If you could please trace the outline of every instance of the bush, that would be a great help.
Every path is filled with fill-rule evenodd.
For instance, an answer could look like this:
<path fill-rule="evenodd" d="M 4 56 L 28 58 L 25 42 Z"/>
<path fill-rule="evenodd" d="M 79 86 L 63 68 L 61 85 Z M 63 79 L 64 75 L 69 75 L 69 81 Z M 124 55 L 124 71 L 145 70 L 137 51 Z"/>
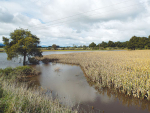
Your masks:
<path fill-rule="evenodd" d="M 34 64 L 39 64 L 39 61 L 33 57 L 32 58 L 28 58 L 29 62 L 29 63 Z"/>
<path fill-rule="evenodd" d="M 104 47 L 100 47 L 100 50 L 104 50 Z"/>
<path fill-rule="evenodd" d="M 0 76 L 4 76 L 2 75 L 8 76 L 13 70 L 14 72 L 14 69 L 10 67 L 4 69 L 0 69 Z"/>
<path fill-rule="evenodd" d="M 20 80 L 21 78 L 21 80 L 24 79 L 24 78 L 32 75 L 33 76 L 34 74 L 34 76 L 39 74 L 40 73 L 31 67 L 27 66 L 18 66 L 20 67 L 13 68 L 9 67 L 4 69 L 0 69 L 0 76 L 3 76 L 4 80 L 5 79 Z"/>

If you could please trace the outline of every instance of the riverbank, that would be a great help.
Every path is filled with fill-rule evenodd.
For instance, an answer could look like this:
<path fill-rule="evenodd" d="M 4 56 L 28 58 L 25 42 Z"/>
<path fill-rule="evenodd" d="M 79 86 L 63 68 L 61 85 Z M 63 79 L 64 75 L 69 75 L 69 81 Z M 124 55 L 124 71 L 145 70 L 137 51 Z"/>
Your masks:
<path fill-rule="evenodd" d="M 42 58 L 37 58 L 40 60 L 49 61 L 72 64 L 80 65 L 81 67 L 84 71 L 86 75 L 90 80 L 103 87 L 113 87 L 126 95 L 131 95 L 137 98 L 145 99 L 150 100 L 150 66 L 149 68 L 150 60 L 150 50 L 137 50 L 135 51 L 119 51 L 99 52 L 93 52 L 81 53 L 61 54 L 62 55 L 57 54 L 53 55 L 46 55 Z"/>
<path fill-rule="evenodd" d="M 33 86 L 35 85 L 30 81 L 27 81 L 27 78 L 33 76 L 37 76 L 39 72 L 38 72 L 32 68 L 27 66 L 25 66 L 23 67 L 0 69 L 0 112 L 2 113 L 9 112 L 14 113 L 12 112 L 18 113 L 22 112 L 23 113 L 29 112 L 44 113 L 50 113 L 48 112 L 54 113 L 52 112 L 67 113 L 75 112 L 77 111 L 72 111 L 71 108 L 67 108 L 67 107 L 60 104 L 58 98 L 54 99 L 50 96 L 52 95 L 46 95 L 46 91 L 48 91 L 41 88 Z"/>

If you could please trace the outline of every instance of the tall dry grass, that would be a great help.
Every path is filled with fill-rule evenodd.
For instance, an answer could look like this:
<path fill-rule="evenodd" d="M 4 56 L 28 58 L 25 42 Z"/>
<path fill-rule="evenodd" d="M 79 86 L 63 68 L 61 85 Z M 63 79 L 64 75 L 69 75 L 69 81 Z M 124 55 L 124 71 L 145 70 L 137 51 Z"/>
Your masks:
<path fill-rule="evenodd" d="M 0 69 L 0 113 L 67 113 L 76 112 L 74 109 L 74 111 L 70 108 L 66 106 L 61 105 L 58 99 L 56 97 L 55 99 L 50 96 L 52 95 L 46 95 L 47 90 L 44 90 L 38 87 L 35 87 L 33 84 L 31 88 L 31 83 L 33 82 L 28 82 L 26 81 L 28 77 L 38 75 L 38 72 L 32 68 L 27 66 L 23 66 L 23 67 L 12 68 Z"/>
<path fill-rule="evenodd" d="M 43 93 L 43 91 L 36 90 L 30 89 L 29 90 L 25 84 L 20 85 L 20 84 L 11 84 L 3 80 L 1 88 L 3 94 L 2 95 L 0 98 L 0 112 L 5 113 L 5 112 L 12 113 L 30 113 L 28 112 L 35 113 L 55 113 L 53 112 L 62 113 L 68 113 L 75 112 L 71 110 L 71 109 L 64 106 L 61 106 L 58 99 L 53 100 L 55 99 L 50 98 L 50 95 L 48 96 Z"/>
<path fill-rule="evenodd" d="M 119 100 L 124 106 L 129 106 L 127 107 L 134 106 L 139 106 L 137 107 L 143 109 L 141 110 L 145 110 L 147 109 L 150 113 L 150 102 L 146 99 L 142 100 L 144 99 L 133 98 L 133 96 L 129 96 L 122 92 L 121 93 L 119 89 L 116 90 L 115 88 L 111 87 L 107 88 L 109 87 L 102 87 L 100 84 L 93 82 L 88 78 L 86 78 L 88 83 L 89 83 L 90 86 L 94 86 L 95 90 L 97 90 L 98 93 L 102 95 L 108 94 L 106 95 L 111 99 L 112 97 L 117 100 L 118 98 Z"/>
<path fill-rule="evenodd" d="M 141 50 L 137 51 L 119 51 L 99 52 L 92 52 L 78 53 L 64 54 L 46 55 L 42 58 L 36 58 L 43 61 L 46 59 L 50 61 L 62 63 L 66 63 L 80 65 L 81 67 L 84 71 L 87 77 L 91 79 L 91 81 L 95 82 L 104 87 L 108 86 L 106 87 L 112 86 L 122 92 L 128 95 L 132 95 L 135 97 L 140 98 L 144 98 L 150 100 L 150 50 Z M 56 61 L 53 59 L 57 59 Z"/>

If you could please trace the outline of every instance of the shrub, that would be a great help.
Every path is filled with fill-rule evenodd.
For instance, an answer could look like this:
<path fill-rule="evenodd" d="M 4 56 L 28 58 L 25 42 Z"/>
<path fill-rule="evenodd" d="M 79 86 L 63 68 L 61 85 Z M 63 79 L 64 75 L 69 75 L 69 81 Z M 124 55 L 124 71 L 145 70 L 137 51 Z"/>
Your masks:
<path fill-rule="evenodd" d="M 0 76 L 3 76 L 4 79 L 9 79 L 16 80 L 20 79 L 19 80 L 23 78 L 21 77 L 27 77 L 31 75 L 33 76 L 34 74 L 34 76 L 39 74 L 40 73 L 31 67 L 27 66 L 18 66 L 20 67 L 12 68 L 10 67 L 3 69 L 0 70 Z"/>
<path fill-rule="evenodd" d="M 32 58 L 28 58 L 29 62 L 29 63 L 34 64 L 39 64 L 39 61 L 33 57 Z"/>

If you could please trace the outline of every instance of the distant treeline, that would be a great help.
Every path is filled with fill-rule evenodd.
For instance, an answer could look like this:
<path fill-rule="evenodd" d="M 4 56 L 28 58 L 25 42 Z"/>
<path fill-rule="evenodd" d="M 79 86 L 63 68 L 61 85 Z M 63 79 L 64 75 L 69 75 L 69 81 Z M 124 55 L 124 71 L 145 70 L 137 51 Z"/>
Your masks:
<path fill-rule="evenodd" d="M 147 37 L 141 37 L 133 36 L 129 41 L 123 42 L 118 41 L 116 42 L 110 41 L 106 42 L 102 41 L 103 42 L 97 45 L 93 42 L 90 44 L 89 45 L 90 48 L 96 49 L 101 48 L 105 48 L 109 47 L 116 48 L 114 47 L 125 49 L 123 48 L 133 49 L 131 50 L 140 49 L 150 49 L 150 35 L 147 39 Z"/>
<path fill-rule="evenodd" d="M 135 36 L 131 37 L 129 41 L 121 42 L 119 41 L 115 42 L 111 41 L 111 40 L 107 42 L 103 41 L 100 43 L 96 45 L 93 41 L 90 45 L 89 43 L 89 46 L 83 45 L 79 46 L 73 45 L 71 48 L 70 46 L 66 47 L 61 47 L 58 45 L 54 44 L 51 46 L 46 47 L 38 46 L 40 48 L 45 48 L 52 49 L 52 48 L 56 50 L 57 49 L 59 48 L 64 50 L 65 49 L 73 49 L 77 48 L 75 49 L 80 49 L 82 48 L 83 50 L 90 49 L 90 48 L 93 49 L 104 49 L 108 48 L 112 49 L 110 48 L 118 49 L 116 48 L 123 49 L 125 48 L 134 50 L 137 49 L 150 49 L 150 35 L 147 37 L 139 37 Z M 5 45 L 0 43 L 0 47 L 6 46 Z"/>

